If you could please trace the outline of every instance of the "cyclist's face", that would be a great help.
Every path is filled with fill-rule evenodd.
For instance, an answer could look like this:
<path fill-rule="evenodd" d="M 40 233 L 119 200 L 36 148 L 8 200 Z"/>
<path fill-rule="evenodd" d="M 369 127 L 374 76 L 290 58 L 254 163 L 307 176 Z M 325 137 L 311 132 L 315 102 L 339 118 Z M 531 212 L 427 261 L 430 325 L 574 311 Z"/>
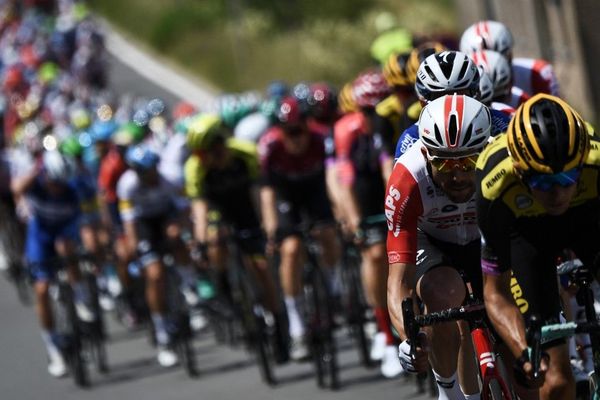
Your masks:
<path fill-rule="evenodd" d="M 559 185 L 555 185 L 548 191 L 543 191 L 531 188 L 531 192 L 534 198 L 541 203 L 548 214 L 555 216 L 561 215 L 567 211 L 570 205 L 570 203 L 577 190 L 577 185 L 573 185 L 565 187 Z"/>
<path fill-rule="evenodd" d="M 450 200 L 456 203 L 464 203 L 470 200 L 475 192 L 475 168 L 466 170 L 459 168 L 458 163 L 456 168 L 447 168 L 442 171 L 438 170 L 427 158 L 426 149 L 423 147 L 423 155 L 430 166 L 433 180 L 444 192 Z M 432 154 L 430 155 L 434 156 L 437 154 Z"/>
<path fill-rule="evenodd" d="M 310 135 L 306 129 L 305 125 L 298 125 L 284 128 L 283 143 L 285 148 L 288 153 L 293 154 L 303 154 L 307 149 L 310 143 Z"/>

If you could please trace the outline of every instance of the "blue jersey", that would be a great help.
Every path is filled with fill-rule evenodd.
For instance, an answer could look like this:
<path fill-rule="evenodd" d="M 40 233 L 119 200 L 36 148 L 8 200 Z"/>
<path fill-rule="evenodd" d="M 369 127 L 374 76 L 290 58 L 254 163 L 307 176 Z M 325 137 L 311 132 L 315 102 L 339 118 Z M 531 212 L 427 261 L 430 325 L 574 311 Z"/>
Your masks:
<path fill-rule="evenodd" d="M 418 128 L 418 124 L 416 123 L 409 127 L 403 132 L 398 141 L 395 152 L 395 161 L 410 148 L 419 138 Z M 491 135 L 495 136 L 507 130 L 510 121 L 510 117 L 501 111 L 490 108 L 490 111 L 492 119 L 492 124 Z"/>
<path fill-rule="evenodd" d="M 26 193 L 26 197 L 31 208 L 32 216 L 44 226 L 53 227 L 64 225 L 76 221 L 80 214 L 80 202 L 79 197 L 75 188 L 71 182 L 63 186 L 63 190 L 58 194 L 54 194 L 49 191 L 45 185 L 42 177 L 37 177 L 31 187 Z"/>

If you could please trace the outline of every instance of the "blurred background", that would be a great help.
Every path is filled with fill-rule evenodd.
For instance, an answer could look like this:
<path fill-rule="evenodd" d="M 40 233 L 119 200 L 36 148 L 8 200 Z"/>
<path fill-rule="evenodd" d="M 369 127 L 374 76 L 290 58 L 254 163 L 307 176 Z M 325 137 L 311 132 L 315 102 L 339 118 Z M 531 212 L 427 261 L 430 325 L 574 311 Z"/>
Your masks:
<path fill-rule="evenodd" d="M 559 79 L 561 93 L 589 120 L 598 122 L 598 106 L 600 99 L 600 80 L 593 75 L 600 70 L 600 32 L 595 25 L 600 19 L 600 2 L 595 0 L 269 0 L 91 0 L 91 6 L 122 33 L 139 42 L 149 50 L 171 59 L 186 69 L 224 91 L 240 91 L 263 88 L 275 78 L 290 82 L 326 80 L 338 85 L 350 80 L 365 67 L 377 64 L 382 50 L 377 48 L 376 39 L 386 36 L 395 40 L 399 49 L 411 45 L 413 41 L 435 38 L 451 46 L 469 24 L 482 19 L 494 19 L 504 22 L 512 31 L 516 41 L 515 55 L 545 59 L 551 62 Z"/>

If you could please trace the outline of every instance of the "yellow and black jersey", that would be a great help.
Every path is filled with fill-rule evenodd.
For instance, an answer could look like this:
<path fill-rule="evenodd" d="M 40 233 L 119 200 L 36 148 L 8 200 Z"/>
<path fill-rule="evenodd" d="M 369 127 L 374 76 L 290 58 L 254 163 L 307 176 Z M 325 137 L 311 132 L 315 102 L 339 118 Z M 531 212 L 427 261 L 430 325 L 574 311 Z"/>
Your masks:
<path fill-rule="evenodd" d="M 502 272 L 510 269 L 510 239 L 520 235 L 543 240 L 554 234 L 553 230 L 566 230 L 565 226 L 576 227 L 579 222 L 575 219 L 585 218 L 586 213 L 600 213 L 599 203 L 600 183 L 600 141 L 596 138 L 591 139 L 591 149 L 583 166 L 576 193 L 571 201 L 570 209 L 563 216 L 549 216 L 543 207 L 532 195 L 529 189 L 516 174 L 508 151 L 506 134 L 500 134 L 484 150 L 479 157 L 477 164 L 477 204 L 478 222 L 482 237 L 483 270 L 489 267 L 491 272 Z M 589 208 L 591 211 L 580 212 L 580 210 Z"/>
<path fill-rule="evenodd" d="M 415 103 L 407 109 L 402 105 L 397 96 L 392 94 L 380 102 L 375 109 L 375 130 L 379 132 L 390 149 L 394 149 L 399 138 L 403 131 L 419 119 L 420 105 L 417 101 L 416 103 L 419 107 L 415 108 Z"/>

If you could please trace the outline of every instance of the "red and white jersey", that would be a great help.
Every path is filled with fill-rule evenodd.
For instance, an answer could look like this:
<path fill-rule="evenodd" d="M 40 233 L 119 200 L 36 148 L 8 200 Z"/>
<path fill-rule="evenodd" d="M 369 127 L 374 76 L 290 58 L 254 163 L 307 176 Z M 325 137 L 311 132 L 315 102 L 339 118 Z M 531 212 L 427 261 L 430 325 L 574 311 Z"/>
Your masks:
<path fill-rule="evenodd" d="M 514 58 L 512 61 L 513 85 L 521 89 L 526 93 L 532 96 L 539 93 L 544 93 L 559 96 L 559 85 L 551 64 L 546 61 L 541 59 L 523 58 Z"/>
<path fill-rule="evenodd" d="M 513 116 L 516 110 L 514 108 L 507 104 L 500 102 L 492 102 L 489 107 L 491 109 L 499 111 L 506 115 L 506 116 L 511 117 Z"/>
<path fill-rule="evenodd" d="M 480 238 L 476 217 L 475 195 L 465 203 L 455 203 L 434 183 L 427 169 L 425 158 L 421 151 L 422 145 L 419 139 L 413 146 L 397 160 L 387 186 L 385 202 L 385 213 L 388 227 L 387 244 L 388 260 L 389 264 L 398 263 L 404 263 L 415 264 L 417 252 L 417 230 L 421 230 L 432 237 L 442 241 L 459 245 L 463 245 Z"/>
<path fill-rule="evenodd" d="M 507 105 L 515 109 L 517 108 L 531 97 L 530 94 L 524 91 L 520 88 L 516 86 L 512 85 L 510 96 L 507 103 Z"/>

